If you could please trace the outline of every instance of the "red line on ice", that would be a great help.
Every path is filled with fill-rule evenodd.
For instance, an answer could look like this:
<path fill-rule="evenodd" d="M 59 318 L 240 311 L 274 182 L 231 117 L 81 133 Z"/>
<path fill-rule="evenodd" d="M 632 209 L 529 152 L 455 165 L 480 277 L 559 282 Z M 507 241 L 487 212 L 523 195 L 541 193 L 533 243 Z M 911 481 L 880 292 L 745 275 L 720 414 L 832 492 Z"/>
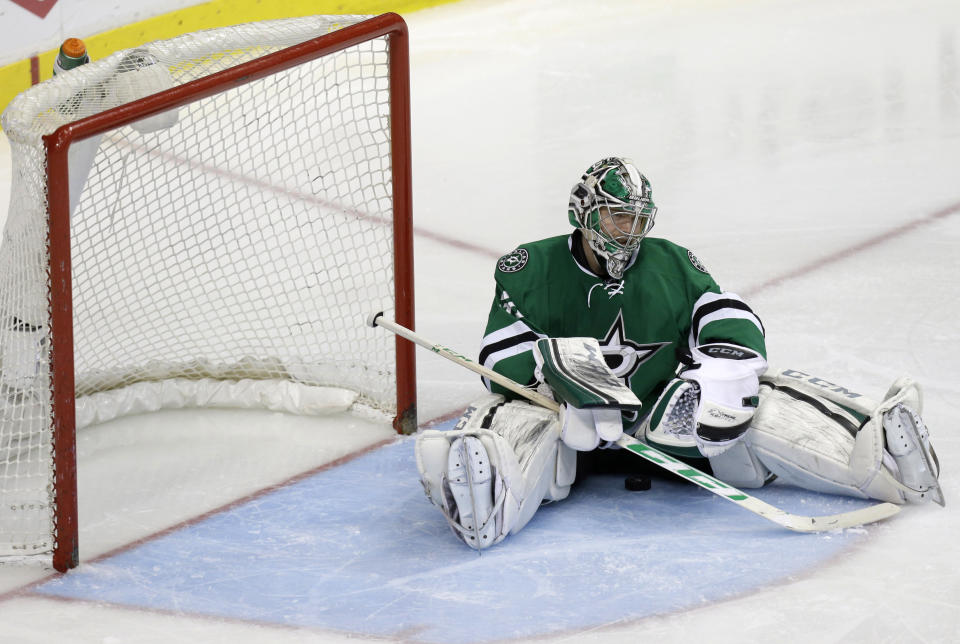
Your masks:
<path fill-rule="evenodd" d="M 922 217 L 907 222 L 897 227 L 864 240 L 798 267 L 746 290 L 743 295 L 751 296 L 791 279 L 802 276 L 843 260 L 861 252 L 875 247 L 902 235 L 936 222 L 956 213 L 960 212 L 960 201 Z"/>

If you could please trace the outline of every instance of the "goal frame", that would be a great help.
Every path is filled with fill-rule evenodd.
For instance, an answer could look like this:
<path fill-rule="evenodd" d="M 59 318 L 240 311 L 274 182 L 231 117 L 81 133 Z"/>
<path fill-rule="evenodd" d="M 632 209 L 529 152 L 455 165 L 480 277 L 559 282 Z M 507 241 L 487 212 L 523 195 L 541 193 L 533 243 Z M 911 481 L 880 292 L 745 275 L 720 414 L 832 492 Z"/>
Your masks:
<path fill-rule="evenodd" d="M 76 441 L 76 425 L 69 183 L 67 155 L 71 144 L 137 121 L 266 77 L 375 38 L 388 37 L 390 101 L 390 134 L 394 225 L 394 297 L 397 322 L 414 329 L 413 247 L 409 66 L 409 37 L 406 23 L 395 13 L 386 13 L 182 85 L 61 126 L 43 139 L 47 161 L 46 176 L 48 189 L 47 238 L 49 253 L 50 370 L 52 441 L 55 492 L 53 568 L 63 573 L 79 564 Z M 414 345 L 396 337 L 396 382 L 397 414 L 392 424 L 398 433 L 414 433 L 417 425 Z"/>

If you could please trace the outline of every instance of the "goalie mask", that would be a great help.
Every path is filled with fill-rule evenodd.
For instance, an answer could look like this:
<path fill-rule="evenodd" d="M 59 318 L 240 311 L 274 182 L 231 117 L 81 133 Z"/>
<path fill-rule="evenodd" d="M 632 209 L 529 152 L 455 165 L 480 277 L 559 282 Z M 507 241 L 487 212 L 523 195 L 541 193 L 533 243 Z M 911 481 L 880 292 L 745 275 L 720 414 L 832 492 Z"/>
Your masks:
<path fill-rule="evenodd" d="M 657 209 L 652 199 L 652 192 L 649 181 L 641 174 L 628 158 L 610 157 L 593 164 L 572 189 L 569 204 L 568 218 L 571 224 L 581 229 L 593 252 L 606 263 L 606 269 L 610 276 L 616 279 L 622 278 L 624 270 L 645 235 L 652 229 Z"/>

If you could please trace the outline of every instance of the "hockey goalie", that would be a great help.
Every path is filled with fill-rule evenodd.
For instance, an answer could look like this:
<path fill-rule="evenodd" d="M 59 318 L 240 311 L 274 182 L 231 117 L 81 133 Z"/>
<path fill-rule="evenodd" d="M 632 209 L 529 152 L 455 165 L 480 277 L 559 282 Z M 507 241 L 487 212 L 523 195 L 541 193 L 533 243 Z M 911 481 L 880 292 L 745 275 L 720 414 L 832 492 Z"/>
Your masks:
<path fill-rule="evenodd" d="M 623 432 L 712 473 L 715 477 L 736 487 L 757 488 L 775 480 L 810 490 L 897 503 L 945 502 L 938 483 L 940 467 L 922 418 L 921 388 L 907 376 L 896 380 L 879 403 L 835 383 L 798 370 L 769 370 L 762 322 L 741 297 L 721 290 L 694 253 L 666 240 L 648 236 L 657 215 L 649 182 L 628 159 L 613 157 L 592 164 L 571 191 L 568 216 L 574 232 L 521 245 L 498 261 L 495 272 L 496 290 L 480 352 L 482 365 L 560 402 L 560 414 L 529 403 L 485 378 L 488 394 L 471 404 L 452 431 L 423 430 L 416 439 L 416 462 L 426 494 L 446 518 L 455 535 L 475 550 L 491 546 L 525 527 L 542 503 L 565 499 L 588 455 L 601 464 Z"/>

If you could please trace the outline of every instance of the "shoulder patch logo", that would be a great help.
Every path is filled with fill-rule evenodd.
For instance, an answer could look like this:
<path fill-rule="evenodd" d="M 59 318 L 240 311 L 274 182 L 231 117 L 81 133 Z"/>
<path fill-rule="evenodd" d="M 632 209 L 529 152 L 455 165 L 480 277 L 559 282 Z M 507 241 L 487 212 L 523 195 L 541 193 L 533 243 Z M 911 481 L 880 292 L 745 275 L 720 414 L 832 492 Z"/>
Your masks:
<path fill-rule="evenodd" d="M 691 263 L 698 271 L 708 274 L 708 271 L 703 264 L 697 257 L 693 252 L 688 250 L 687 250 L 688 257 Z"/>
<path fill-rule="evenodd" d="M 501 272 L 510 273 L 516 272 L 522 269 L 527 264 L 529 257 L 528 252 L 524 249 L 520 248 L 513 251 L 500 258 L 498 262 L 498 268 Z"/>

